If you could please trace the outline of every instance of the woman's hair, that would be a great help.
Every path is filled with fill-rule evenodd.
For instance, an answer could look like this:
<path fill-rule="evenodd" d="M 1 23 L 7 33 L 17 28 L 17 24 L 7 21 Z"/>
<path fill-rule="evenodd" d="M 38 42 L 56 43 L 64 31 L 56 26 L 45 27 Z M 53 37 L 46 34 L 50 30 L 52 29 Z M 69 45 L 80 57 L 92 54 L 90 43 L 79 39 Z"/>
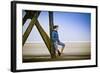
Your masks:
<path fill-rule="evenodd" d="M 58 28 L 58 25 L 54 25 L 53 28 L 54 29 Z"/>

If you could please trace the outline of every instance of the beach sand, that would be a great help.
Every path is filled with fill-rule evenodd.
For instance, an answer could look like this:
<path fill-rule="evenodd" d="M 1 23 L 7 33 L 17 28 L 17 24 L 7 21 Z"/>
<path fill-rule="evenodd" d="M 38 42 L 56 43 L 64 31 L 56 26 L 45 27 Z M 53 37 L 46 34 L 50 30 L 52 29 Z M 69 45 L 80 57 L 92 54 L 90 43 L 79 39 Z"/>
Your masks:
<path fill-rule="evenodd" d="M 72 60 L 84 60 L 92 58 L 91 57 L 91 47 L 90 42 L 66 42 L 65 45 L 65 47 L 61 56 L 59 57 L 58 55 L 55 59 L 51 59 L 50 54 L 45 44 L 43 43 L 25 43 L 25 45 L 24 45 L 22 50 L 23 62 L 36 62 L 51 61 L 58 61 L 69 60 L 67 61 Z M 60 46 L 59 46 L 59 48 L 62 48 Z M 62 49 L 60 49 L 58 49 L 60 50 Z"/>

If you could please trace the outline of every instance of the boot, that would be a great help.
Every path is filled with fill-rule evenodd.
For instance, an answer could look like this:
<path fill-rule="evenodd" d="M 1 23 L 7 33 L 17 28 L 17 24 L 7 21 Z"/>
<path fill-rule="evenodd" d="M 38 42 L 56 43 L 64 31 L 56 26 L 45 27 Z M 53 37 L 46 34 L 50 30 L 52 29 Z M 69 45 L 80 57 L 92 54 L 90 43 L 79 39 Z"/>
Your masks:
<path fill-rule="evenodd" d="M 58 51 L 58 55 L 61 56 L 61 54 L 59 50 Z"/>

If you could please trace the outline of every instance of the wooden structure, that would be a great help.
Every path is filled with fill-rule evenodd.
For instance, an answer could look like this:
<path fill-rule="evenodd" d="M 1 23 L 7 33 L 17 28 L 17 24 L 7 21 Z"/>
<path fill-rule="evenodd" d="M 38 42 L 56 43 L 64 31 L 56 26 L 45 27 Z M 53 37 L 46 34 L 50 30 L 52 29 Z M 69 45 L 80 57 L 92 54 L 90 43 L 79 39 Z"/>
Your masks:
<path fill-rule="evenodd" d="M 30 21 L 29 25 L 26 30 L 23 36 L 23 43 L 22 41 L 23 45 L 23 47 L 28 37 L 34 26 L 35 25 L 39 32 L 43 40 L 46 45 L 51 56 L 51 58 L 55 58 L 55 53 L 53 44 L 51 39 L 51 35 L 53 28 L 54 23 L 53 22 L 53 12 L 48 12 L 49 14 L 49 20 L 50 34 L 50 39 L 42 27 L 37 19 L 39 16 L 41 12 L 42 11 L 33 11 L 25 10 L 26 13 L 23 19 L 23 26 L 25 24 L 26 20 L 30 18 L 31 19 L 31 23 Z M 33 36 L 34 36 L 34 35 L 33 34 Z"/>

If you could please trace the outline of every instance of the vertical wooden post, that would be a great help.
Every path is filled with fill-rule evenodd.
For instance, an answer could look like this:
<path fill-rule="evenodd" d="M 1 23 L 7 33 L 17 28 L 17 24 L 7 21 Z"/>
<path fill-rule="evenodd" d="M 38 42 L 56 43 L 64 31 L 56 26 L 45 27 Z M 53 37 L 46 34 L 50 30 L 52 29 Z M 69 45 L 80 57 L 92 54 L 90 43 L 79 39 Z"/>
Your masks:
<path fill-rule="evenodd" d="M 51 58 L 55 58 L 56 56 L 54 48 L 54 45 L 52 41 L 52 32 L 54 24 L 53 21 L 53 12 L 50 12 L 49 10 L 49 23 L 50 35 L 51 47 Z"/>

